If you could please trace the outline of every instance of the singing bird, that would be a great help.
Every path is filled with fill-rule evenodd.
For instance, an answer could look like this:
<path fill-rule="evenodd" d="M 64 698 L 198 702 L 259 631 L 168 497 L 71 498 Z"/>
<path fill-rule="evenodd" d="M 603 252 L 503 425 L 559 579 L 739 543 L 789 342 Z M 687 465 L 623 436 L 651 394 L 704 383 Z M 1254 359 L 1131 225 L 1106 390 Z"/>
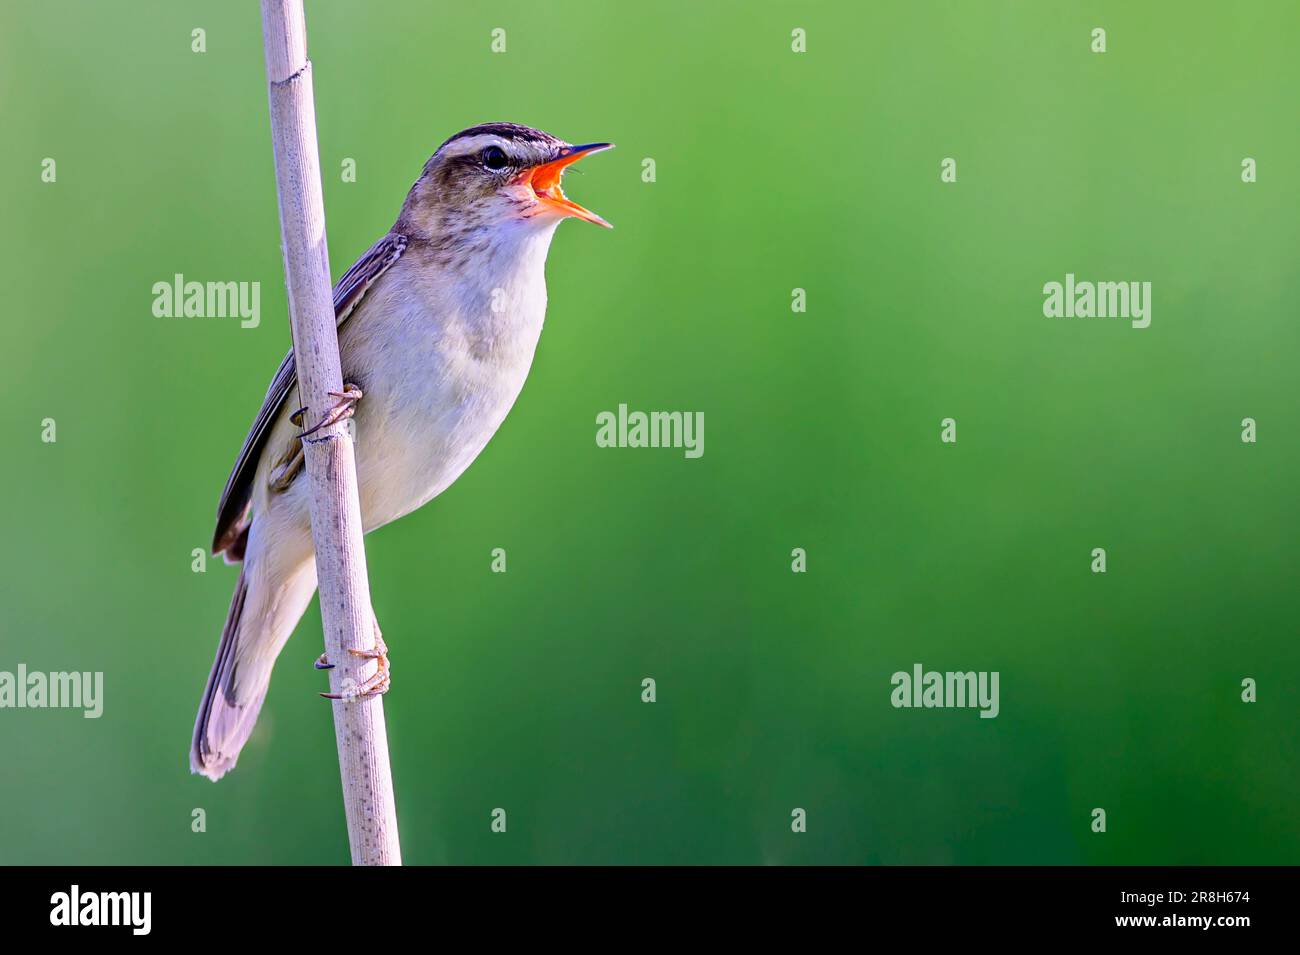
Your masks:
<path fill-rule="evenodd" d="M 344 274 L 333 290 L 344 389 L 331 409 L 300 409 L 290 398 L 297 386 L 293 350 L 281 362 L 221 495 L 212 552 L 242 566 L 196 720 L 190 756 L 191 770 L 215 781 L 233 767 L 262 706 L 275 661 L 306 608 L 317 585 L 301 439 L 326 422 L 354 415 L 355 452 L 362 520 L 367 532 L 408 514 L 442 492 L 470 465 L 498 429 L 522 389 L 533 359 L 547 306 L 544 263 L 558 223 L 569 216 L 609 228 L 608 222 L 564 196 L 560 182 L 566 167 L 610 143 L 571 144 L 527 126 L 494 122 L 465 129 L 440 145 L 409 192 L 393 227 Z M 376 625 L 376 674 L 347 695 L 349 700 L 388 690 L 387 653 Z"/>

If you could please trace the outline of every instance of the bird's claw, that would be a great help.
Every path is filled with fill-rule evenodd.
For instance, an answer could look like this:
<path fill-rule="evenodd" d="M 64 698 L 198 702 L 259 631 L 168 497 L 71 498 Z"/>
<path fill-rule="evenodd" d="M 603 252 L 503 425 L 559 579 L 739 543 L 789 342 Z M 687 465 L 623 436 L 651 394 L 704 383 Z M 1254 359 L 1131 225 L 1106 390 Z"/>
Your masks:
<path fill-rule="evenodd" d="M 327 393 L 338 400 L 326 413 L 320 422 L 300 435 L 304 439 L 324 428 L 350 418 L 354 415 L 356 405 L 364 395 L 361 389 L 354 384 L 345 383 L 344 391 Z M 301 426 L 306 409 L 304 408 L 292 415 L 290 420 L 297 419 L 294 423 Z"/>
<path fill-rule="evenodd" d="M 299 441 L 294 443 L 272 469 L 267 480 L 268 486 L 272 491 L 282 492 L 288 488 L 304 464 L 303 444 Z M 362 391 L 354 384 L 345 384 L 344 392 L 329 392 L 330 396 L 340 399 L 326 414 L 322 421 L 298 437 L 305 438 L 327 426 L 352 417 L 357 403 L 363 395 Z M 290 421 L 297 427 L 302 428 L 308 408 L 304 407 L 290 414 Z M 327 670 L 328 666 L 317 666 Z"/>
<path fill-rule="evenodd" d="M 372 650 L 349 648 L 347 652 L 359 658 L 376 660 L 378 665 L 375 672 L 369 677 L 359 683 L 344 686 L 340 693 L 321 693 L 320 696 L 327 699 L 352 702 L 387 693 L 391 684 L 390 668 L 387 647 L 376 631 L 376 647 Z M 332 669 L 335 665 L 328 662 L 326 653 L 322 653 L 315 663 L 316 669 Z M 352 682 L 345 680 L 345 685 Z"/>

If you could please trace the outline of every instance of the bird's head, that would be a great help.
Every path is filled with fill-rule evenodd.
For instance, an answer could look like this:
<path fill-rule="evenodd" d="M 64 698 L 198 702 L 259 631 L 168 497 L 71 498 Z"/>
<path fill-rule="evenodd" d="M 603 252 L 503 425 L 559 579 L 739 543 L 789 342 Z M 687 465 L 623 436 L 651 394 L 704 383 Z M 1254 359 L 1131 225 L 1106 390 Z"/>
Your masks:
<path fill-rule="evenodd" d="M 586 155 L 612 147 L 611 143 L 570 144 L 544 132 L 521 125 L 494 123 L 467 128 L 444 142 L 426 164 L 407 199 L 401 218 L 427 234 L 466 233 L 503 227 L 552 228 L 562 219 L 572 217 L 610 228 L 609 222 L 566 197 L 559 184 L 565 169 Z"/>

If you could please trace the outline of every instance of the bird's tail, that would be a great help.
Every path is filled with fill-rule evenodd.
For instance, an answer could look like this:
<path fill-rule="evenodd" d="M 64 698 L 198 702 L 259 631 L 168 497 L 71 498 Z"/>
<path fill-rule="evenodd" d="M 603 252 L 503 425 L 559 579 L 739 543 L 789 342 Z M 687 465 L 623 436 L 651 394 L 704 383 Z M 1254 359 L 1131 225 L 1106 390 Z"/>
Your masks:
<path fill-rule="evenodd" d="M 252 731 L 269 685 L 275 660 L 305 610 L 316 587 L 315 561 L 309 560 L 283 575 L 263 575 L 247 562 L 242 567 L 196 719 L 190 755 L 191 770 L 215 781 L 232 768 Z"/>

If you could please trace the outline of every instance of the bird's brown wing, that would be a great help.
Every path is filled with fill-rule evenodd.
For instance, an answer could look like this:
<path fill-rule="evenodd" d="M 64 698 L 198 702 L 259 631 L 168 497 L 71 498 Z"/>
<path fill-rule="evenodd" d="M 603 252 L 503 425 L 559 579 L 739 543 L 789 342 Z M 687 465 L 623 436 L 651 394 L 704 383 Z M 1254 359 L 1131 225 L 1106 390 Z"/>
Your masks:
<path fill-rule="evenodd" d="M 237 561 L 243 557 L 244 537 L 248 526 L 254 476 L 269 432 L 288 396 L 297 383 L 294 355 L 291 349 L 276 372 L 262 405 L 245 440 L 220 498 L 212 549 L 214 555 L 224 552 Z M 341 326 L 354 310 L 368 288 L 400 257 L 407 247 L 407 236 L 397 233 L 390 233 L 375 244 L 352 265 L 334 287 L 333 298 L 337 324 Z"/>

